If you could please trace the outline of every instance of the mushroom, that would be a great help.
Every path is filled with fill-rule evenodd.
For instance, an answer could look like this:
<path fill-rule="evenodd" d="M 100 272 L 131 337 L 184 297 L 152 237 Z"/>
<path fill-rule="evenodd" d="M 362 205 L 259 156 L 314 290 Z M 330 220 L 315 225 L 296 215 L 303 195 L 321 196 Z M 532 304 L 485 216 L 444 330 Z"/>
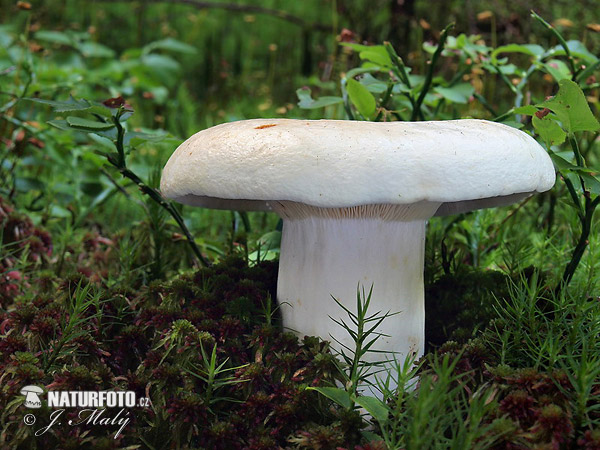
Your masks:
<path fill-rule="evenodd" d="M 26 407 L 36 409 L 41 408 L 42 404 L 41 400 L 38 395 L 44 392 L 42 388 L 34 385 L 29 385 L 24 387 L 20 391 L 20 395 L 25 395 L 25 399 L 24 404 Z"/>
<path fill-rule="evenodd" d="M 430 217 L 510 204 L 534 193 L 549 190 L 556 180 L 553 165 L 545 150 L 529 135 L 506 125 L 480 120 L 381 123 L 326 120 L 255 119 L 223 124 L 197 133 L 179 146 L 165 166 L 161 181 L 161 191 L 167 197 L 185 204 L 221 209 L 248 210 L 273 210 L 284 219 L 277 290 L 284 326 L 300 335 L 315 335 L 327 340 L 334 338 L 333 348 L 353 347 L 351 337 L 330 318 L 341 318 L 346 313 L 332 300 L 332 296 L 349 309 L 356 311 L 357 283 L 372 289 L 371 311 L 400 312 L 384 320 L 377 332 L 384 334 L 376 344 L 389 360 L 393 356 L 400 361 L 412 354 L 422 355 L 424 347 L 424 249 L 426 222 Z M 371 360 L 381 360 L 382 354 L 375 354 Z"/>

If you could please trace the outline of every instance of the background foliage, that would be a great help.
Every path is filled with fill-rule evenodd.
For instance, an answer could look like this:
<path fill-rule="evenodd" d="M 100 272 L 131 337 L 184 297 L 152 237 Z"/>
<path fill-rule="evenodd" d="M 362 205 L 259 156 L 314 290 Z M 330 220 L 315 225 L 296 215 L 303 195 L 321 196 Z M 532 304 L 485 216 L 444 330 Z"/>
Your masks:
<path fill-rule="evenodd" d="M 597 207 L 600 202 L 598 123 L 600 30 L 594 1 L 515 2 L 339 0 L 203 2 L 31 1 L 0 0 L 0 380 L 0 441 L 5 447 L 187 448 L 600 448 L 600 368 Z M 430 220 L 426 252 L 428 355 L 414 366 L 407 364 L 389 375 L 408 384 L 419 373 L 419 387 L 396 392 L 383 386 L 384 401 L 339 388 L 358 372 L 350 359 L 333 358 L 326 343 L 312 337 L 301 341 L 280 331 L 274 294 L 276 263 L 259 261 L 277 259 L 280 223 L 272 214 L 211 211 L 165 203 L 157 190 L 161 168 L 177 144 L 196 131 L 222 122 L 256 117 L 329 118 L 364 120 L 433 120 L 474 117 L 504 122 L 534 135 L 551 155 L 559 173 L 556 188 L 510 207 Z M 23 423 L 23 397 L 17 391 L 28 383 L 55 389 L 131 389 L 153 401 L 150 409 L 135 411 L 135 421 L 117 441 L 102 428 L 59 429 L 38 438 Z M 361 419 L 359 406 L 371 414 Z"/>

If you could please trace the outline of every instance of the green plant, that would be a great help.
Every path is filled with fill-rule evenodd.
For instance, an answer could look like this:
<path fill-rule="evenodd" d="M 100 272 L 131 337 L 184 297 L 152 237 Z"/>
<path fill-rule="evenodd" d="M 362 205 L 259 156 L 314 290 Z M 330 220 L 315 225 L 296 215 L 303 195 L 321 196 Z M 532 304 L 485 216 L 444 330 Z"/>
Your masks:
<path fill-rule="evenodd" d="M 192 364 L 189 368 L 184 368 L 187 372 L 203 381 L 207 385 L 202 394 L 204 402 L 208 407 L 210 411 L 214 414 L 212 406 L 219 402 L 237 402 L 241 401 L 228 397 L 223 397 L 218 395 L 218 391 L 226 387 L 245 382 L 243 379 L 238 379 L 233 375 L 227 374 L 242 369 L 248 365 L 243 365 L 232 367 L 226 367 L 229 358 L 226 358 L 217 365 L 217 347 L 215 343 L 209 356 L 200 342 L 200 349 L 202 357 L 201 362 L 201 366 L 196 366 Z"/>
<path fill-rule="evenodd" d="M 538 272 L 529 279 L 522 279 L 509 285 L 509 298 L 500 299 L 495 306 L 497 316 L 483 334 L 483 338 L 488 342 L 490 347 L 496 353 L 500 363 L 516 367 L 531 367 L 543 370 L 549 370 L 558 365 L 567 364 L 573 358 L 577 359 L 579 364 L 587 365 L 587 358 L 600 350 L 600 343 L 597 337 L 600 332 L 600 325 L 597 321 L 598 313 L 598 305 L 590 298 L 563 292 L 557 293 L 546 288 Z"/>
<path fill-rule="evenodd" d="M 94 287 L 88 284 L 83 285 L 79 282 L 72 293 L 72 297 L 67 294 L 66 301 L 66 316 L 61 324 L 61 334 L 51 341 L 42 345 L 42 370 L 46 372 L 50 371 L 58 359 L 62 359 L 74 352 L 73 347 L 68 345 L 78 338 L 87 335 L 88 332 L 85 326 L 89 321 L 94 321 L 96 326 L 100 329 L 101 325 L 102 314 L 100 294 Z"/>
<path fill-rule="evenodd" d="M 379 372 L 383 371 L 386 360 L 374 361 L 369 361 L 364 357 L 368 354 L 378 354 L 374 346 L 379 338 L 386 336 L 376 330 L 385 319 L 398 313 L 383 312 L 379 311 L 372 314 L 368 314 L 373 288 L 366 294 L 364 286 L 361 290 L 360 284 L 357 288 L 356 313 L 350 310 L 332 296 L 333 300 L 343 309 L 350 319 L 351 324 L 346 323 L 343 319 L 329 318 L 335 323 L 341 327 L 350 335 L 353 345 L 349 346 L 332 337 L 339 347 L 338 353 L 344 364 L 341 369 L 344 379 L 344 390 L 336 388 L 313 388 L 338 402 L 342 402 L 347 409 L 353 409 L 355 403 L 359 402 L 358 397 L 359 392 L 368 386 L 375 386 L 374 378 Z"/>
<path fill-rule="evenodd" d="M 161 139 L 161 135 L 129 131 L 125 128 L 124 123 L 133 113 L 131 106 L 126 104 L 122 97 L 107 99 L 103 104 L 95 104 L 85 100 L 78 100 L 71 98 L 65 102 L 61 102 L 38 99 L 28 99 L 39 103 L 51 105 L 57 113 L 85 112 L 94 116 L 96 120 L 83 119 L 77 116 L 69 116 L 65 119 L 50 121 L 50 124 L 62 130 L 69 131 L 80 131 L 95 134 L 112 142 L 116 151 L 110 153 L 98 151 L 122 176 L 132 182 L 146 195 L 162 208 L 173 218 L 184 235 L 194 254 L 202 264 L 209 265 L 208 261 L 202 254 L 175 205 L 163 198 L 159 191 L 145 183 L 142 179 L 127 166 L 127 154 L 137 145 L 150 140 Z"/>
<path fill-rule="evenodd" d="M 584 431 L 600 425 L 600 418 L 597 412 L 600 410 L 600 355 L 595 337 L 589 342 L 585 341 L 581 343 L 582 348 L 578 352 L 567 348 L 565 358 L 561 363 L 561 367 L 567 375 L 570 384 L 573 389 L 568 389 L 558 384 L 565 396 L 569 397 L 573 407 L 573 419 L 575 428 Z"/>
<path fill-rule="evenodd" d="M 447 354 L 441 357 L 435 356 L 427 371 L 419 376 L 418 389 L 402 389 L 395 396 L 393 392 L 384 392 L 384 398 L 391 412 L 390 419 L 379 424 L 386 445 L 392 449 L 447 448 L 457 449 L 470 448 L 490 448 L 502 435 L 489 433 L 493 425 L 487 422 L 489 413 L 497 407 L 492 389 L 484 384 L 475 392 L 469 392 L 465 387 L 464 382 L 467 374 L 462 374 L 455 369 L 462 356 L 452 357 Z M 399 368 L 404 378 L 412 374 L 404 368 Z"/>

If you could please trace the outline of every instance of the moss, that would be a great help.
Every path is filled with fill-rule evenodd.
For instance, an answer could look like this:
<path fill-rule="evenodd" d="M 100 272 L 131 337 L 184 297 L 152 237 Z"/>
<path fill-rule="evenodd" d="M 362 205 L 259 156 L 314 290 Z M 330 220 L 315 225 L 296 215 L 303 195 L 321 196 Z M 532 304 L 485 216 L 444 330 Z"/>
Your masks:
<path fill-rule="evenodd" d="M 277 265 L 272 262 L 250 268 L 239 258 L 228 258 L 220 264 L 177 278 L 170 282 L 155 282 L 137 292 L 118 286 L 103 286 L 100 303 L 90 305 L 81 314 L 84 319 L 75 336 L 65 336 L 64 327 L 78 287 L 94 281 L 88 276 L 73 272 L 67 278 L 51 281 L 59 287 L 53 298 L 30 289 L 35 301 L 23 303 L 5 316 L 4 326 L 9 336 L 0 344 L 2 363 L 13 388 L 5 391 L 2 400 L 8 402 L 24 382 L 45 385 L 52 389 L 77 390 L 133 389 L 139 397 L 149 395 L 155 410 L 136 410 L 135 428 L 119 440 L 120 446 L 138 443 L 138 436 L 144 435 L 150 446 L 175 445 L 180 438 L 194 446 L 208 448 L 271 448 L 287 445 L 288 439 L 306 427 L 327 428 L 333 419 L 317 392 L 306 391 L 305 386 L 334 383 L 337 370 L 327 345 L 315 337 L 300 343 L 295 336 L 281 331 L 273 322 L 266 323 L 268 299 L 273 298 L 276 285 Z M 38 444 L 48 447 L 80 445 L 79 437 L 57 432 L 40 436 Z M 34 353 L 55 347 L 64 335 L 66 340 L 54 356 L 15 364 L 18 352 L 27 349 Z M 357 442 L 354 427 L 335 430 L 335 442 Z M 85 442 L 104 444 L 107 432 L 100 428 L 92 428 Z M 23 431 L 13 436 L 27 436 L 28 430 L 16 416 L 7 426 Z M 210 354 L 215 347 L 216 365 L 211 369 Z M 166 433 L 147 433 L 147 429 L 166 429 Z"/>

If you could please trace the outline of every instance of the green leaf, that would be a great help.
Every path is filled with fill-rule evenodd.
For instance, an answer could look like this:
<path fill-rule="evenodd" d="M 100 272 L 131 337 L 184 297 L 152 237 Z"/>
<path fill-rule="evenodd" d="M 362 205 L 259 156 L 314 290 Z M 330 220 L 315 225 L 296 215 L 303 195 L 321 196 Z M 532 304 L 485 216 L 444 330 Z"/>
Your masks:
<path fill-rule="evenodd" d="M 279 256 L 280 252 L 277 248 L 277 250 L 272 250 L 262 251 L 261 249 L 260 254 L 258 251 L 254 251 L 248 254 L 248 262 L 250 266 L 254 265 L 259 261 L 257 261 L 260 256 L 260 261 L 271 261 L 276 260 Z"/>
<path fill-rule="evenodd" d="M 40 30 L 34 34 L 34 39 L 38 40 L 62 45 L 73 46 L 74 42 L 72 38 L 66 34 L 61 32 L 49 30 Z"/>
<path fill-rule="evenodd" d="M 298 106 L 303 109 L 315 109 L 333 105 L 343 103 L 343 99 L 341 97 L 329 96 L 325 96 L 315 100 L 311 96 L 311 90 L 308 88 L 301 88 L 296 90 L 296 94 L 299 99 Z"/>
<path fill-rule="evenodd" d="M 115 146 L 113 142 L 105 137 L 95 133 L 91 133 L 89 136 L 91 140 L 98 144 L 98 146 L 102 146 L 105 149 L 109 151 L 114 151 Z M 101 158 L 93 157 L 95 158 L 91 161 L 99 167 L 103 164 L 98 165 L 97 163 L 102 160 Z M 106 153 L 96 148 L 94 152 L 99 155 L 106 156 Z M 84 158 L 88 158 L 91 153 L 86 151 Z"/>
<path fill-rule="evenodd" d="M 590 109 L 584 94 L 576 83 L 568 79 L 564 79 L 559 82 L 559 89 L 557 93 L 553 98 L 542 103 L 538 106 L 545 107 L 554 112 L 566 130 L 571 134 L 580 131 L 596 131 L 600 129 L 600 124 L 594 116 Z"/>
<path fill-rule="evenodd" d="M 510 126 L 516 129 L 521 129 L 525 126 L 524 125 L 523 123 L 512 120 L 508 120 L 508 119 L 500 122 L 508 126 Z"/>
<path fill-rule="evenodd" d="M 515 44 L 510 44 L 508 45 L 500 46 L 492 52 L 491 56 L 493 60 L 497 60 L 497 55 L 501 53 L 520 53 L 536 57 L 537 58 L 541 57 L 544 53 L 544 48 L 538 45 L 534 44 L 527 44 L 523 45 Z"/>
<path fill-rule="evenodd" d="M 84 99 L 77 100 L 72 97 L 70 97 L 68 101 L 55 101 L 36 98 L 24 98 L 24 100 L 32 101 L 32 102 L 49 105 L 53 107 L 54 112 L 61 112 L 84 111 L 90 109 L 91 107 L 90 103 Z"/>
<path fill-rule="evenodd" d="M 381 94 L 387 91 L 388 85 L 384 82 L 372 76 L 372 75 L 368 73 L 363 76 L 361 80 L 361 84 L 367 88 L 371 92 L 377 94 Z"/>
<path fill-rule="evenodd" d="M 146 142 L 159 142 L 166 137 L 166 133 L 152 133 L 136 132 L 132 132 L 128 131 L 125 135 L 124 143 L 133 147 L 137 147 L 137 146 Z"/>
<path fill-rule="evenodd" d="M 257 241 L 257 244 L 260 246 L 261 250 L 266 250 L 275 249 L 280 247 L 281 241 L 282 231 L 272 231 L 262 235 Z"/>
<path fill-rule="evenodd" d="M 83 42 L 77 46 L 78 50 L 82 53 L 84 57 L 93 58 L 114 58 L 115 52 L 111 49 L 101 44 L 94 42 Z"/>
<path fill-rule="evenodd" d="M 412 91 L 414 95 L 415 94 L 419 91 L 419 90 L 422 84 L 425 80 L 425 76 L 421 75 L 415 75 L 409 74 L 408 77 L 410 84 L 412 87 L 411 93 Z"/>
<path fill-rule="evenodd" d="M 174 84 L 180 72 L 181 68 L 180 64 L 175 59 L 163 54 L 155 54 L 153 53 L 144 55 L 140 60 L 142 64 L 142 71 L 138 75 L 137 71 L 131 71 L 137 76 L 145 77 L 159 82 L 167 86 L 170 86 Z"/>
<path fill-rule="evenodd" d="M 500 73 L 507 75 L 516 75 L 522 77 L 523 75 L 523 71 L 514 64 L 502 64 L 504 65 L 496 66 L 498 70 L 499 69 Z"/>
<path fill-rule="evenodd" d="M 143 53 L 148 53 L 154 50 L 162 50 L 169 51 L 186 54 L 197 54 L 197 49 L 193 46 L 175 39 L 173 38 L 167 38 L 161 40 L 155 41 L 150 43 L 143 48 Z"/>
<path fill-rule="evenodd" d="M 65 131 L 70 131 L 72 130 L 66 120 L 51 120 L 46 122 L 48 123 L 48 124 L 58 129 Z"/>
<path fill-rule="evenodd" d="M 14 29 L 13 25 L 3 24 L 5 25 L 0 25 L 0 47 L 4 47 L 7 50 L 12 44 L 15 40 L 14 35 Z"/>
<path fill-rule="evenodd" d="M 90 132 L 108 130 L 114 128 L 114 124 L 110 123 L 106 123 L 85 119 L 79 117 L 69 116 L 66 121 L 70 127 L 80 130 L 85 131 L 92 131 Z"/>
<path fill-rule="evenodd" d="M 567 40 L 567 46 L 570 50 L 571 54 L 586 61 L 588 64 L 596 62 L 599 58 L 594 54 L 589 51 L 585 44 L 578 40 Z"/>
<path fill-rule="evenodd" d="M 343 47 L 348 47 L 358 52 L 364 51 L 368 51 L 374 47 L 375 46 L 352 43 L 344 42 L 339 45 L 345 46 Z"/>
<path fill-rule="evenodd" d="M 474 42 L 479 41 L 480 37 L 475 35 L 468 36 L 463 33 L 456 37 L 448 36 L 445 47 L 448 49 L 455 49 L 464 51 L 468 55 L 474 59 L 478 54 L 487 54 L 491 48 L 484 45 L 478 44 Z"/>
<path fill-rule="evenodd" d="M 578 167 L 570 163 L 570 162 L 553 152 L 549 153 L 554 165 L 557 170 L 562 172 L 570 170 L 576 170 Z"/>
<path fill-rule="evenodd" d="M 157 104 L 164 105 L 167 101 L 169 99 L 169 95 L 170 95 L 169 91 L 166 87 L 162 86 L 158 86 L 154 87 L 151 87 L 149 90 L 153 97 L 153 102 Z"/>
<path fill-rule="evenodd" d="M 307 387 L 307 390 L 314 390 L 318 392 L 336 403 L 344 408 L 348 410 L 352 408 L 352 402 L 350 394 L 344 390 L 340 388 L 332 387 Z"/>
<path fill-rule="evenodd" d="M 382 423 L 386 422 L 388 420 L 390 412 L 389 408 L 380 400 L 378 398 L 365 396 L 361 396 L 354 398 L 355 402 L 362 407 L 374 418 L 379 422 Z"/>
<path fill-rule="evenodd" d="M 594 78 L 590 78 L 592 74 L 600 68 L 600 60 L 599 60 L 585 68 L 585 69 L 578 73 L 577 77 L 577 81 L 584 85 L 588 85 L 588 78 L 589 80 L 589 84 L 593 84 Z"/>
<path fill-rule="evenodd" d="M 408 86 L 403 83 L 399 82 L 397 82 L 393 87 L 392 92 L 393 94 L 408 93 L 412 92 L 412 91 Z"/>
<path fill-rule="evenodd" d="M 372 46 L 367 49 L 360 51 L 359 56 L 362 60 L 367 60 L 384 67 L 391 67 L 392 63 L 389 55 L 387 51 L 383 45 L 378 45 L 376 46 Z"/>
<path fill-rule="evenodd" d="M 374 65 L 370 63 L 364 63 L 363 66 L 354 68 L 349 70 L 346 74 L 346 78 L 353 78 L 358 75 L 374 73 L 381 72 L 381 68 L 377 65 Z"/>
<path fill-rule="evenodd" d="M 93 114 L 97 114 L 107 118 L 111 118 L 113 115 L 113 110 L 101 104 L 92 104 L 89 109 L 88 112 Z"/>
<path fill-rule="evenodd" d="M 65 208 L 61 206 L 57 205 L 52 205 L 50 209 L 50 213 L 52 217 L 65 218 L 72 218 L 72 212 Z"/>
<path fill-rule="evenodd" d="M 562 60 L 552 59 L 543 64 L 544 69 L 557 81 L 560 81 L 564 79 L 571 79 L 571 74 L 570 70 L 566 64 Z"/>
<path fill-rule="evenodd" d="M 570 40 L 566 42 L 566 43 L 571 55 L 582 60 L 587 64 L 592 64 L 598 61 L 598 57 L 593 54 L 587 49 L 583 43 L 577 40 Z M 548 54 L 554 56 L 560 56 L 567 55 L 562 45 L 558 45 L 548 51 Z"/>
<path fill-rule="evenodd" d="M 28 177 L 15 177 L 15 189 L 20 192 L 25 192 L 33 190 L 44 191 L 46 187 L 45 183 L 36 178 Z"/>
<path fill-rule="evenodd" d="M 353 79 L 349 77 L 346 87 L 350 99 L 361 115 L 362 115 L 366 118 L 370 117 L 375 111 L 376 107 L 376 103 L 375 99 L 365 86 Z"/>
<path fill-rule="evenodd" d="M 532 122 L 536 132 L 539 135 L 549 148 L 553 145 L 558 145 L 564 142 L 566 138 L 566 133 L 555 120 L 547 116 L 541 119 L 534 115 L 533 114 Z"/>
<path fill-rule="evenodd" d="M 538 110 L 539 109 L 532 105 L 527 105 L 519 107 L 513 109 L 514 114 L 522 114 L 532 116 L 538 111 Z"/>
<path fill-rule="evenodd" d="M 582 177 L 584 181 L 586 186 L 586 190 L 595 195 L 600 195 L 600 178 L 596 175 L 592 175 L 591 173 L 579 172 L 580 176 Z"/>
<path fill-rule="evenodd" d="M 443 97 L 451 102 L 464 104 L 468 103 L 469 99 L 474 92 L 474 89 L 472 85 L 468 83 L 461 83 L 450 87 L 444 87 L 438 86 L 434 88 L 434 91 L 439 94 Z"/>

